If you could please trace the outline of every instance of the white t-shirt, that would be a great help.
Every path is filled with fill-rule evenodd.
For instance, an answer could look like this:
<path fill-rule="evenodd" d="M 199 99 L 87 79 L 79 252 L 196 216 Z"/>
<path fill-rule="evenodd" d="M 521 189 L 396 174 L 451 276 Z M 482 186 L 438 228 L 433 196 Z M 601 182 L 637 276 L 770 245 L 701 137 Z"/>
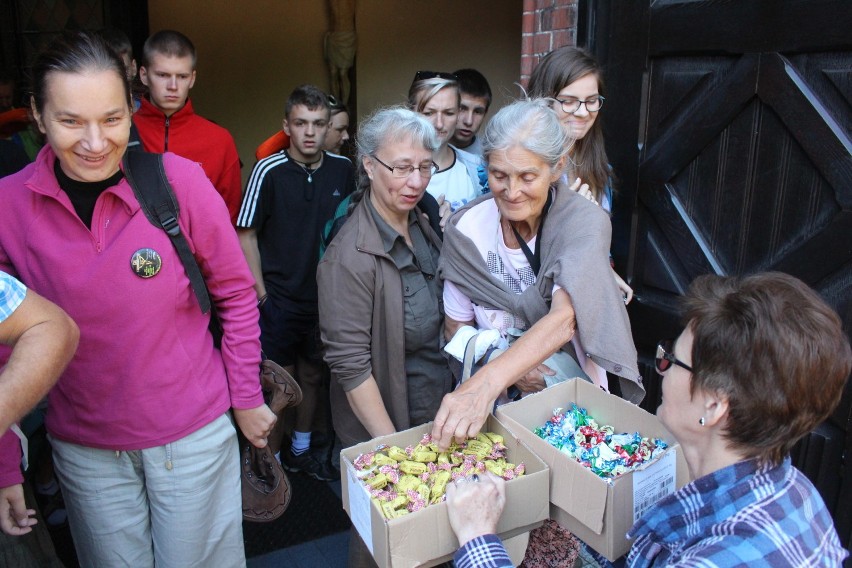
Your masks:
<path fill-rule="evenodd" d="M 458 223 L 457 228 L 465 235 L 473 241 L 492 275 L 506 285 L 508 289 L 517 294 L 521 294 L 527 287 L 535 284 L 536 277 L 526 257 L 521 249 L 511 249 L 506 246 L 500 225 L 500 215 L 494 200 L 488 200 L 469 210 Z M 513 328 L 526 330 L 529 326 L 521 317 L 502 310 L 487 308 L 475 304 L 450 281 L 445 281 L 443 290 L 445 312 L 446 316 L 461 322 L 474 320 L 478 329 L 497 329 L 504 338 L 508 329 Z M 526 243 L 531 251 L 535 250 L 536 236 Z M 553 286 L 556 291 L 560 286 Z"/>
<path fill-rule="evenodd" d="M 433 175 L 426 189 L 428 193 L 437 199 L 443 194 L 446 201 L 450 203 L 451 209 L 454 211 L 480 195 L 480 189 L 475 186 L 466 166 L 458 157 L 454 149 L 454 162 L 451 167 Z"/>

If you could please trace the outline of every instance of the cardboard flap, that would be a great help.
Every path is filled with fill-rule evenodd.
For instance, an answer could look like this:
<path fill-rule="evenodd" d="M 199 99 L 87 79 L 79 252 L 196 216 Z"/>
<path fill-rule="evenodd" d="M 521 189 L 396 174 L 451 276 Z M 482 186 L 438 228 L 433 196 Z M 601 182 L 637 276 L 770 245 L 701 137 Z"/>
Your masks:
<path fill-rule="evenodd" d="M 574 516 L 587 527 L 597 534 L 602 534 L 608 496 L 610 487 L 606 483 L 602 483 L 599 477 L 584 468 L 582 469 L 574 468 L 571 483 L 559 483 L 551 485 L 551 501 L 555 503 L 571 503 Z M 564 462 L 554 464 L 566 470 Z M 556 455 L 560 454 L 557 450 Z"/>
<path fill-rule="evenodd" d="M 418 441 L 431 430 L 431 423 L 342 449 L 340 466 L 347 471 L 342 484 L 344 507 L 360 534 L 371 535 L 371 551 L 379 568 L 426 567 L 444 563 L 458 548 L 458 543 L 449 523 L 446 503 L 433 504 L 415 513 L 388 520 L 383 517 L 381 512 L 369 499 L 369 494 L 354 474 L 353 462 L 360 453 L 374 450 L 377 445 L 384 444 L 405 446 Z M 549 514 L 549 472 L 545 464 L 526 445 L 516 441 L 497 419 L 489 417 L 482 430 L 495 432 L 505 437 L 508 453 L 507 458 L 514 463 L 525 462 L 526 474 L 508 482 L 506 486 L 506 505 L 498 527 L 498 536 L 505 538 L 524 533 L 539 525 Z"/>

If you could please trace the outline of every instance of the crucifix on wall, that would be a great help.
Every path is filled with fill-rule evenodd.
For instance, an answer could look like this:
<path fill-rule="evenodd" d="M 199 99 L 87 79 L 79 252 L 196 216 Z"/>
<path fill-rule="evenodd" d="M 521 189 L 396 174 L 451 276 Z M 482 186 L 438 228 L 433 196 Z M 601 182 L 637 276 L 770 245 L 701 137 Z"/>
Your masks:
<path fill-rule="evenodd" d="M 330 71 L 331 93 L 339 101 L 349 106 L 350 84 L 348 73 L 349 69 L 353 66 L 356 51 L 355 8 L 356 0 L 328 0 L 331 13 L 331 26 L 324 39 L 324 54 Z"/>

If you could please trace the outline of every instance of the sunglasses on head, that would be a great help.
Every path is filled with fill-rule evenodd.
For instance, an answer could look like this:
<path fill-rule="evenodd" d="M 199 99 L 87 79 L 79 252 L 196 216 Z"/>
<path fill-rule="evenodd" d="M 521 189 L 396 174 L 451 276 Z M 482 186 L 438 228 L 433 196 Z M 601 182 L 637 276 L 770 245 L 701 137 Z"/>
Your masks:
<path fill-rule="evenodd" d="M 330 110 L 335 110 L 342 107 L 343 105 L 332 95 L 327 95 L 327 98 L 329 105 Z"/>
<path fill-rule="evenodd" d="M 674 340 L 670 339 L 660 341 L 657 345 L 655 360 L 655 366 L 658 373 L 662 374 L 671 368 L 672 364 L 679 366 L 692 373 L 692 368 L 675 357 L 673 351 Z"/>
<path fill-rule="evenodd" d="M 443 72 L 425 71 L 417 71 L 415 75 L 414 82 L 435 78 L 439 78 L 447 80 L 458 81 L 458 78 L 455 74 Z"/>

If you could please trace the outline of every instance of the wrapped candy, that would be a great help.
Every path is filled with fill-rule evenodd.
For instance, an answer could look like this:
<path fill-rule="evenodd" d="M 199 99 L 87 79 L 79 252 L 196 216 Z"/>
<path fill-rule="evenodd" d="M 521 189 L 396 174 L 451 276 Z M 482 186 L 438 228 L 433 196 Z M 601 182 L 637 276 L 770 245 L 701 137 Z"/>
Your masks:
<path fill-rule="evenodd" d="M 613 478 L 633 470 L 658 458 L 668 446 L 665 440 L 642 438 L 638 432 L 630 433 L 614 433 L 614 428 L 609 425 L 600 425 L 587 413 L 586 409 L 573 404 L 570 409 L 556 408 L 548 422 L 534 430 L 535 434 L 562 452 L 566 454 L 602 478 Z"/>
<path fill-rule="evenodd" d="M 447 483 L 489 471 L 508 480 L 524 474 L 524 464 L 515 465 L 505 461 L 506 447 L 502 436 L 494 433 L 481 433 L 476 437 L 457 444 L 454 440 L 447 452 L 440 452 L 427 433 L 417 445 L 404 447 L 384 445 L 358 456 L 353 463 L 357 475 L 368 488 L 373 502 L 386 518 L 390 519 L 415 512 L 429 505 L 445 501 Z"/>

